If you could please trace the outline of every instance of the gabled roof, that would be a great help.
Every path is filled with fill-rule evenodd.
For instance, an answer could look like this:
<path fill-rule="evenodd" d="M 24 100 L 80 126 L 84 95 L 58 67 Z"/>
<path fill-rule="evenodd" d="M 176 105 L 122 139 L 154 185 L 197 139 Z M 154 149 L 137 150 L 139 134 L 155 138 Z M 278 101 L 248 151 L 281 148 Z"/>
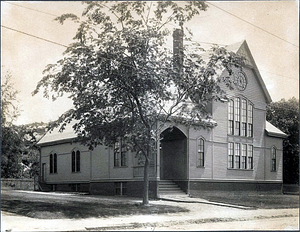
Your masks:
<path fill-rule="evenodd" d="M 267 104 L 268 104 L 273 101 L 272 100 L 270 95 L 268 91 L 260 73 L 255 62 L 253 57 L 251 53 L 248 45 L 245 39 L 241 42 L 226 46 L 226 48 L 228 51 L 232 51 L 236 53 L 245 57 L 246 58 L 245 62 L 246 66 L 250 66 L 254 71 L 257 77 L 259 83 L 262 89 L 266 99 Z"/>
<path fill-rule="evenodd" d="M 289 136 L 277 128 L 267 121 L 266 122 L 266 126 L 265 130 L 268 136 L 273 137 L 286 138 Z"/>
<path fill-rule="evenodd" d="M 251 53 L 248 45 L 246 40 L 241 41 L 230 45 L 225 46 L 226 50 L 229 51 L 233 52 L 246 58 L 245 62 L 246 66 L 247 66 L 253 69 L 260 85 L 262 89 L 264 95 L 266 99 L 266 103 L 268 104 L 273 101 L 272 100 L 270 95 L 268 91 L 260 73 L 255 62 L 253 57 Z M 209 61 L 209 54 L 210 53 L 206 52 L 201 55 L 203 55 L 203 59 L 207 64 Z"/>
<path fill-rule="evenodd" d="M 73 126 L 76 122 L 77 121 L 73 121 L 71 122 L 65 126 L 65 129 L 61 132 L 59 131 L 60 127 L 54 128 L 53 131 L 49 131 L 41 138 L 37 144 L 37 145 L 42 146 L 44 146 L 56 143 L 59 141 L 59 143 L 62 143 L 75 140 L 77 137 L 77 136 L 73 128 Z"/>

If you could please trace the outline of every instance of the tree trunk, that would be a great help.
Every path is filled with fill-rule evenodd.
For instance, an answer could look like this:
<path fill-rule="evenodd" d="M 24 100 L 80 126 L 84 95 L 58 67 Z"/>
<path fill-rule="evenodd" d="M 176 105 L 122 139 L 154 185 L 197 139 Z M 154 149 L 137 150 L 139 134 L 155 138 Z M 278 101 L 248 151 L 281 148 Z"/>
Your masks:
<path fill-rule="evenodd" d="M 143 205 L 148 205 L 149 203 L 149 160 L 147 156 L 146 158 L 144 168 L 144 181 L 143 198 Z"/>

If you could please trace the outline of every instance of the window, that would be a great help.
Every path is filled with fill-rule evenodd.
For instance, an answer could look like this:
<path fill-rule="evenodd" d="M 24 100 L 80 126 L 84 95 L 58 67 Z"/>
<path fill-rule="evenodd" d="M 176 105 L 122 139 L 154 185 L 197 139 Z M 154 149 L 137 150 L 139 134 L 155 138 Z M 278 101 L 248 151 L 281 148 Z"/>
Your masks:
<path fill-rule="evenodd" d="M 248 169 L 252 170 L 253 168 L 253 145 L 248 144 L 244 144 L 229 142 L 228 145 L 228 168 L 233 169 Z"/>
<path fill-rule="evenodd" d="M 274 147 L 272 147 L 271 152 L 271 171 L 276 171 L 276 148 Z"/>
<path fill-rule="evenodd" d="M 197 142 L 198 144 L 197 143 L 198 149 L 197 149 L 198 151 L 198 161 L 197 166 L 204 167 L 204 139 L 200 138 L 199 138 Z"/>
<path fill-rule="evenodd" d="M 51 152 L 50 157 L 50 173 L 57 173 L 57 155 L 56 153 L 52 154 Z"/>
<path fill-rule="evenodd" d="M 124 141 L 124 139 L 119 139 L 119 140 L 115 142 L 114 147 L 114 166 L 117 167 L 122 167 L 127 166 L 127 149 L 126 145 Z"/>
<path fill-rule="evenodd" d="M 246 144 L 242 144 L 242 151 L 241 149 L 242 161 L 241 160 L 242 165 L 241 168 L 244 169 L 248 168 L 247 167 L 247 146 Z"/>
<path fill-rule="evenodd" d="M 115 185 L 115 191 L 116 195 L 127 195 L 127 183 L 125 182 L 116 182 Z"/>
<path fill-rule="evenodd" d="M 234 147 L 234 143 L 230 142 L 229 144 L 228 142 L 228 168 L 234 168 L 234 163 L 233 163 L 234 161 L 233 156 L 234 152 L 233 147 Z"/>
<path fill-rule="evenodd" d="M 228 109 L 228 134 L 233 135 L 234 133 L 234 102 L 233 100 L 229 100 Z"/>
<path fill-rule="evenodd" d="M 229 100 L 228 107 L 228 133 L 229 135 L 233 135 L 253 137 L 253 105 L 246 99 L 237 97 L 233 100 Z"/>
<path fill-rule="evenodd" d="M 248 137 L 253 137 L 253 105 L 249 104 L 248 107 Z"/>
<path fill-rule="evenodd" d="M 80 152 L 79 150 L 76 150 L 72 151 L 72 172 L 80 172 Z"/>
<path fill-rule="evenodd" d="M 240 135 L 240 98 L 235 98 L 235 129 L 234 134 L 236 135 Z"/>
<path fill-rule="evenodd" d="M 248 154 L 247 152 L 248 158 L 248 166 L 247 164 L 248 168 L 249 169 L 253 169 L 253 145 L 248 145 Z"/>
<path fill-rule="evenodd" d="M 240 169 L 240 145 L 239 143 L 235 143 L 235 158 L 234 156 L 235 162 L 235 167 L 236 169 Z"/>
<path fill-rule="evenodd" d="M 246 132 L 247 132 L 246 128 L 247 122 L 247 101 L 244 99 L 242 99 L 241 104 L 241 120 L 242 124 L 241 131 L 241 136 L 246 136 Z"/>

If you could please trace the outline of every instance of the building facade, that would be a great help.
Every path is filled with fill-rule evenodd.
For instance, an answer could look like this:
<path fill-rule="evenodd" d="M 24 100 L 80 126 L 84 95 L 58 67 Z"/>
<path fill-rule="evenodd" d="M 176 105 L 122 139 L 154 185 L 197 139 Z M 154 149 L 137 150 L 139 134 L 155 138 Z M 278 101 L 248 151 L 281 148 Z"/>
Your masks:
<path fill-rule="evenodd" d="M 205 191 L 258 191 L 262 190 L 271 191 L 281 191 L 282 183 L 282 143 L 286 135 L 266 121 L 266 107 L 271 101 L 270 96 L 262 79 L 246 42 L 247 41 L 227 47 L 227 49 L 243 55 L 246 59 L 246 64 L 242 71 L 234 70 L 234 80 L 235 88 L 231 90 L 224 86 L 230 100 L 222 102 L 212 102 L 210 106 L 210 112 L 215 125 L 202 128 L 177 124 L 171 130 L 168 124 L 161 131 L 162 140 L 157 145 L 157 153 L 153 155 L 150 165 L 150 196 L 159 197 L 163 192 L 160 184 L 165 180 L 172 181 L 183 191 L 191 195 L 198 195 Z M 143 188 L 143 165 L 135 153 L 126 148 L 124 141 L 120 140 L 113 147 L 97 146 L 94 150 L 90 150 L 76 141 L 76 136 L 70 123 L 61 134 L 56 130 L 45 135 L 38 144 L 41 148 L 41 185 L 43 189 L 66 191 L 87 191 L 93 194 L 141 196 Z M 226 72 L 222 72 L 224 77 L 228 76 Z"/>

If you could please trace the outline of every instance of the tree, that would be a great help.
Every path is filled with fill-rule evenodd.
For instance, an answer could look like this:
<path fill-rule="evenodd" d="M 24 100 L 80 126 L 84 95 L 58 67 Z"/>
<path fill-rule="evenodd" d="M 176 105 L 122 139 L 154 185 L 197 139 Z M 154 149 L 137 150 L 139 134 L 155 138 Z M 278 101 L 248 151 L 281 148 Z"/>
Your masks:
<path fill-rule="evenodd" d="M 299 101 L 294 97 L 288 100 L 282 99 L 277 102 L 273 102 L 268 106 L 267 111 L 267 120 L 272 124 L 277 127 L 289 136 L 283 142 L 283 182 L 289 184 L 299 184 Z"/>
<path fill-rule="evenodd" d="M 7 70 L 3 76 L 1 87 L 1 125 L 5 126 L 10 125 L 11 125 L 16 118 L 20 115 L 20 110 L 18 105 L 18 101 L 17 97 L 18 91 L 14 89 L 13 84 L 11 79 L 12 77 L 10 72 L 8 71 Z"/>
<path fill-rule="evenodd" d="M 14 122 L 20 114 L 20 111 L 18 103 L 18 92 L 13 86 L 11 73 L 7 71 L 3 76 L 1 88 L 1 177 L 6 178 L 16 178 L 37 176 L 39 167 L 38 163 L 39 153 L 38 149 L 35 144 L 36 144 L 38 135 L 45 132 L 46 127 L 43 123 L 39 124 L 26 125 L 18 126 L 14 125 Z"/>
<path fill-rule="evenodd" d="M 33 94 L 43 90 L 45 96 L 55 99 L 66 94 L 73 100 L 74 108 L 63 114 L 57 122 L 57 126 L 62 123 L 61 129 L 69 122 L 74 119 L 79 121 L 73 126 L 80 140 L 91 149 L 100 144 L 112 145 L 120 138 L 124 138 L 127 142 L 129 147 L 144 158 L 144 187 L 143 204 L 148 204 L 149 172 L 149 160 L 156 148 L 155 144 L 159 139 L 161 127 L 168 121 L 175 123 L 198 124 L 207 116 L 206 106 L 209 102 L 226 98 L 225 92 L 220 87 L 221 80 L 218 70 L 226 69 L 231 76 L 233 66 L 240 67 L 242 59 L 234 54 L 216 46 L 210 50 L 210 61 L 206 64 L 199 53 L 203 51 L 197 43 L 193 43 L 189 46 L 177 47 L 177 52 L 174 57 L 167 45 L 171 32 L 166 25 L 171 22 L 177 24 L 180 29 L 177 33 L 178 38 L 184 37 L 187 41 L 191 39 L 192 33 L 183 35 L 184 24 L 190 20 L 201 11 L 207 9 L 207 5 L 203 2 L 198 1 L 184 2 L 113 2 L 87 2 L 87 6 L 82 15 L 84 20 L 73 14 L 65 14 L 57 18 L 60 23 L 64 23 L 65 19 L 70 19 L 79 24 L 73 43 L 69 45 L 64 54 L 65 56 L 55 64 L 48 65 L 45 70 L 43 79 L 39 82 Z M 227 85 L 232 86 L 230 79 L 224 79 Z"/>

